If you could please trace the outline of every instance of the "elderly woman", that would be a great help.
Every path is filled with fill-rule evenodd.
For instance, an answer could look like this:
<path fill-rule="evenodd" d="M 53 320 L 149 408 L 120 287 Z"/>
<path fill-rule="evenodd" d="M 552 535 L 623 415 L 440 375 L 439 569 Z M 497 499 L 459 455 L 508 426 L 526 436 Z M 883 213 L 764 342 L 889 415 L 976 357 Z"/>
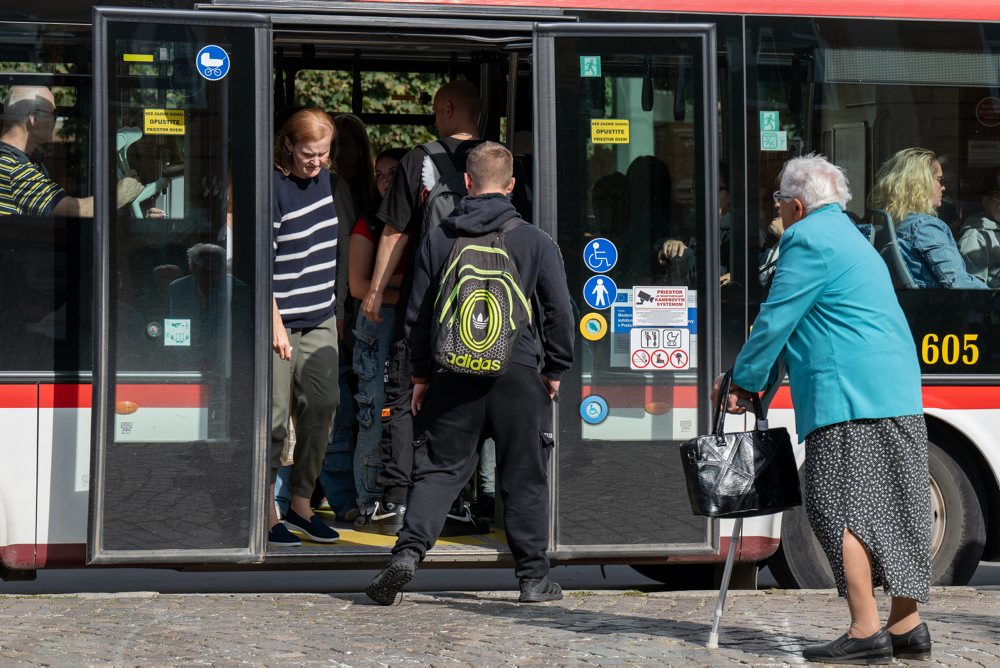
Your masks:
<path fill-rule="evenodd" d="M 918 287 L 933 288 L 986 289 L 987 285 L 983 281 L 969 273 L 951 231 L 945 222 L 936 217 L 945 190 L 942 167 L 934 152 L 923 148 L 907 148 L 896 153 L 880 169 L 876 177 L 876 185 L 870 197 L 870 207 L 887 211 L 896 223 L 896 235 L 904 261 Z"/>
<path fill-rule="evenodd" d="M 805 648 L 804 658 L 820 662 L 886 663 L 894 656 L 928 656 L 932 647 L 928 629 L 920 620 L 916 603 L 929 600 L 931 512 L 925 423 L 922 410 L 920 374 L 914 345 L 883 260 L 855 228 L 843 209 L 851 198 L 844 173 L 821 156 L 811 155 L 790 160 L 781 173 L 781 189 L 773 194 L 784 228 L 770 293 L 734 366 L 734 389 L 726 400 L 729 413 L 743 413 L 748 393 L 762 390 L 780 354 L 788 368 L 798 436 L 805 441 L 806 510 L 813 530 L 822 545 L 835 575 L 839 595 L 847 598 L 851 621 L 848 632 L 828 643 Z M 882 628 L 872 588 L 879 584 L 893 598 L 886 628 Z"/>

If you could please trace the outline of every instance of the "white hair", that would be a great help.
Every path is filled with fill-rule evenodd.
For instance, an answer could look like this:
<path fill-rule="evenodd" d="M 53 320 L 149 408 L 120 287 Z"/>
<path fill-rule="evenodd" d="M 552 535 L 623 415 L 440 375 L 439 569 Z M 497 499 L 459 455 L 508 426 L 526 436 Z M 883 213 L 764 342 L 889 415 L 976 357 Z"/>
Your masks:
<path fill-rule="evenodd" d="M 24 122 L 33 111 L 43 108 L 47 110 L 52 94 L 46 86 L 33 86 L 15 85 L 9 89 L 4 100 L 4 119 L 9 122 L 14 123 Z"/>
<path fill-rule="evenodd" d="M 827 205 L 836 203 L 843 209 L 852 198 L 846 176 L 841 168 L 831 163 L 822 155 L 812 153 L 805 156 L 791 159 L 783 167 L 780 178 L 782 193 L 799 199 L 804 205 L 808 213 Z"/>

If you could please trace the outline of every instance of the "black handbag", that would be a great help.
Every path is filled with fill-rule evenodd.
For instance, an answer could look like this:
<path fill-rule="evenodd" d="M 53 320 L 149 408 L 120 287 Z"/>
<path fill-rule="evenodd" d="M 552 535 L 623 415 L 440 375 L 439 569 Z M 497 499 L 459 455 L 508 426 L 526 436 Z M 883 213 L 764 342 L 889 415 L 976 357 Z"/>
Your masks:
<path fill-rule="evenodd" d="M 751 517 L 776 513 L 802 504 L 799 477 L 790 438 L 785 428 L 768 429 L 766 415 L 757 394 L 753 393 L 753 406 L 757 429 L 747 432 L 723 433 L 726 405 L 732 380 L 732 370 L 724 374 L 713 416 L 715 433 L 694 438 L 682 444 L 680 450 L 692 510 L 695 515 L 723 518 Z"/>

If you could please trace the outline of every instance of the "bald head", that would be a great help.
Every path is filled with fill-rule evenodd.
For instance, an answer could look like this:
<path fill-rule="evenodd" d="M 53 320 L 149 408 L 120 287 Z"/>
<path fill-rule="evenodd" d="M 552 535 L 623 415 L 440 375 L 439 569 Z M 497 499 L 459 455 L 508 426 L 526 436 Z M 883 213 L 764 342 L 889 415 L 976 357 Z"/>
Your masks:
<path fill-rule="evenodd" d="M 46 86 L 14 86 L 9 89 L 4 101 L 4 117 L 5 123 L 24 123 L 32 112 L 39 110 L 50 112 L 55 111 L 55 104 L 53 94 Z"/>
<path fill-rule="evenodd" d="M 478 122 L 482 107 L 482 103 L 478 90 L 475 85 L 466 80 L 455 80 L 441 86 L 434 96 L 434 104 L 435 122 L 440 133 L 444 136 L 449 136 L 462 133 L 474 136 L 478 135 Z"/>

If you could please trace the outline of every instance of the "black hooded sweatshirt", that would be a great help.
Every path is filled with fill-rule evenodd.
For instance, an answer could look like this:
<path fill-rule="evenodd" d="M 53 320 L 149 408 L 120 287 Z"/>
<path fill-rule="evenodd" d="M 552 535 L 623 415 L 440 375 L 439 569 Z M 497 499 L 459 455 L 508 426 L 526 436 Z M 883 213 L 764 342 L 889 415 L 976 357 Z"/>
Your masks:
<path fill-rule="evenodd" d="M 549 235 L 531 224 L 523 224 L 508 230 L 505 239 L 508 252 L 517 268 L 522 291 L 528 298 L 536 294 L 541 313 L 542 350 L 540 355 L 532 328 L 521 328 L 510 361 L 537 369 L 541 358 L 541 374 L 556 380 L 572 365 L 574 332 L 571 302 L 562 258 L 559 248 Z M 508 197 L 499 193 L 463 197 L 454 214 L 428 233 L 419 250 L 414 271 L 412 289 L 406 316 L 406 333 L 410 349 L 413 377 L 430 378 L 435 368 L 432 346 L 434 310 L 434 302 L 444 266 L 457 236 L 478 236 L 498 230 L 506 221 L 519 216 Z"/>

